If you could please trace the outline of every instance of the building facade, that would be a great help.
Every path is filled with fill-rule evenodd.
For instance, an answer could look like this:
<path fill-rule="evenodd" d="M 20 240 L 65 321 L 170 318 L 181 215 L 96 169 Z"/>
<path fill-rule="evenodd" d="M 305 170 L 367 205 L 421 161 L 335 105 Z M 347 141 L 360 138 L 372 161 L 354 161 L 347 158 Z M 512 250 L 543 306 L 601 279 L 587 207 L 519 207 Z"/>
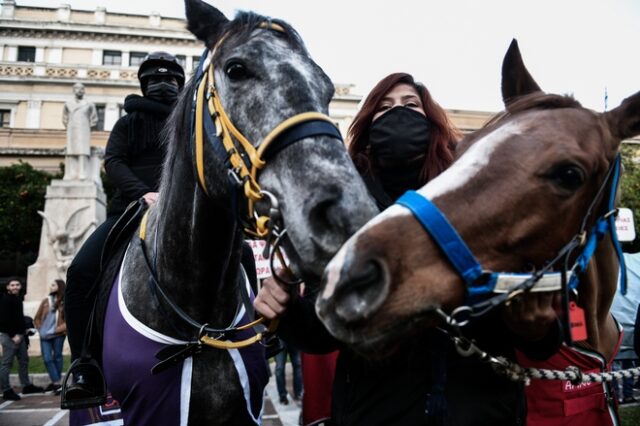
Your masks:
<path fill-rule="evenodd" d="M 109 12 L 104 7 L 93 10 L 75 10 L 64 4 L 57 7 L 41 7 L 21 6 L 14 0 L 2 0 L 0 16 L 0 167 L 23 160 L 40 169 L 52 172 L 58 171 L 63 160 L 66 134 L 62 121 L 63 103 L 73 97 L 72 86 L 77 82 L 84 83 L 86 91 L 85 98 L 96 105 L 100 121 L 92 136 L 92 147 L 104 147 L 111 128 L 123 112 L 122 104 L 126 95 L 139 92 L 136 70 L 146 54 L 153 51 L 162 50 L 175 54 L 189 75 L 196 67 L 203 48 L 202 43 L 186 30 L 184 20 L 152 14 L 148 16 Z M 363 97 L 352 93 L 353 85 L 337 84 L 334 98 L 330 105 L 330 114 L 344 135 Z M 466 111 L 455 111 L 452 118 L 464 131 L 480 127 L 491 114 Z"/>

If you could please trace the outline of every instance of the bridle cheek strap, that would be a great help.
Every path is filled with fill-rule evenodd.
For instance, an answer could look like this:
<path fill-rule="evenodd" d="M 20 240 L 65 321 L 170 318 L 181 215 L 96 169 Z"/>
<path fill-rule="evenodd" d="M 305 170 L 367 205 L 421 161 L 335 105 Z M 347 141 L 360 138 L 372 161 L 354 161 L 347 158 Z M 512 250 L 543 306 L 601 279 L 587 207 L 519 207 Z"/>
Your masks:
<path fill-rule="evenodd" d="M 267 160 L 290 145 L 305 138 L 320 136 L 328 136 L 342 141 L 342 136 L 329 116 L 315 111 L 300 113 L 288 118 L 274 128 L 256 148 L 236 127 L 230 119 L 223 107 L 214 84 L 213 67 L 211 63 L 203 75 L 196 91 L 194 133 L 195 161 L 198 183 L 208 195 L 204 167 L 204 141 L 206 137 L 213 146 L 214 151 L 229 167 L 235 179 L 243 188 L 243 192 L 247 202 L 247 221 L 252 224 L 252 229 L 246 229 L 249 233 L 260 238 L 265 238 L 269 234 L 268 217 L 255 217 L 255 203 L 263 198 L 262 190 L 257 180 L 259 171 L 265 167 Z M 211 119 L 216 126 L 211 126 Z"/>

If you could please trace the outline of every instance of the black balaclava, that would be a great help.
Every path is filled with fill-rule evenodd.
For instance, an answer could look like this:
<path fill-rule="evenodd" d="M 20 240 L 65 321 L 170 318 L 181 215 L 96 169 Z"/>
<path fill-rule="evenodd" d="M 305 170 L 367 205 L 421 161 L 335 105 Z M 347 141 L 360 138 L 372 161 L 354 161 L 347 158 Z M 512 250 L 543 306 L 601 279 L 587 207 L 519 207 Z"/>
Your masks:
<path fill-rule="evenodd" d="M 369 129 L 369 141 L 371 153 L 380 182 L 384 190 L 393 201 L 410 189 L 416 189 L 421 186 L 420 173 L 422 169 L 427 148 L 430 141 L 430 123 L 424 115 L 410 108 L 404 107 L 394 107 L 376 120 Z"/>
<path fill-rule="evenodd" d="M 164 81 L 155 81 L 153 82 L 149 82 L 146 88 L 146 97 L 155 100 L 164 104 L 171 105 L 175 102 L 178 96 L 179 90 L 178 84 L 174 82 Z"/>

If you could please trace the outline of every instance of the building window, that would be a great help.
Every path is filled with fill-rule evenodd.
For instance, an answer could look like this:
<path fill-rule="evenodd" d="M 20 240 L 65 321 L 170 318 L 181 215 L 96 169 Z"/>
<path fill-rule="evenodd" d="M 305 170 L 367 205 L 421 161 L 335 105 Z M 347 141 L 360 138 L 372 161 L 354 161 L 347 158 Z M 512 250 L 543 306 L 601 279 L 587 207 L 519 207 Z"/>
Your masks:
<path fill-rule="evenodd" d="M 176 55 L 176 59 L 177 61 L 183 69 L 186 68 L 186 56 L 184 55 Z"/>
<path fill-rule="evenodd" d="M 17 61 L 22 62 L 35 62 L 36 50 L 36 48 L 31 46 L 19 46 L 18 48 Z"/>
<path fill-rule="evenodd" d="M 0 128 L 6 128 L 10 127 L 10 124 L 11 110 L 6 110 L 2 109 L 1 111 L 0 109 Z"/>
<path fill-rule="evenodd" d="M 130 52 L 129 66 L 133 67 L 134 66 L 139 66 L 143 61 L 147 54 L 144 52 Z"/>
<path fill-rule="evenodd" d="M 107 50 L 103 51 L 103 65 L 121 65 L 122 59 L 122 55 L 121 51 L 118 51 Z"/>
<path fill-rule="evenodd" d="M 196 71 L 199 65 L 200 60 L 200 56 L 193 56 L 192 58 L 193 62 L 193 66 L 192 69 Z"/>
<path fill-rule="evenodd" d="M 96 104 L 96 110 L 98 118 L 98 121 L 95 130 L 102 131 L 105 129 L 105 113 L 106 105 L 104 104 Z"/>

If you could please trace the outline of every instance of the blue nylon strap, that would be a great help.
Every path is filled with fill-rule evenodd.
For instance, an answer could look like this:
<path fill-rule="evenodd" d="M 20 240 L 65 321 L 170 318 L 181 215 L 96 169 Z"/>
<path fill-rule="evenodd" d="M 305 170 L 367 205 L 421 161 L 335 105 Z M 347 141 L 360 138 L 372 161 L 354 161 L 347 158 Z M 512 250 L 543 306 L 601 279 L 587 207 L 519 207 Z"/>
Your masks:
<path fill-rule="evenodd" d="M 623 295 L 626 295 L 627 285 L 627 274 L 625 262 L 621 246 L 617 236 L 615 225 L 615 219 L 613 215 L 609 215 L 608 220 L 610 225 L 611 238 L 619 261 L 620 269 L 620 290 Z M 621 163 L 621 154 L 618 154 L 615 160 L 613 177 L 608 206 L 608 210 L 611 211 L 615 208 L 615 203 L 620 175 Z"/>
<path fill-rule="evenodd" d="M 470 294 L 475 293 L 487 293 L 492 291 L 494 287 L 490 283 L 484 286 L 473 288 L 473 284 L 482 274 L 482 268 L 467 246 L 445 217 L 432 202 L 414 191 L 408 191 L 396 201 L 396 204 L 404 206 L 411 211 L 434 240 L 466 283 Z"/>
<path fill-rule="evenodd" d="M 302 139 L 313 136 L 318 136 L 323 135 L 342 140 L 342 137 L 338 129 L 332 124 L 323 120 L 312 120 L 302 122 L 286 130 L 278 136 L 276 140 L 267 148 L 263 159 L 267 161 L 281 151 L 290 145 Z"/>
<path fill-rule="evenodd" d="M 620 264 L 620 289 L 623 295 L 626 294 L 627 274 L 624 258 L 615 227 L 615 218 L 613 214 L 606 217 L 600 217 L 596 222 L 590 232 L 589 237 L 582 252 L 575 261 L 574 273 L 570 279 L 569 286 L 572 289 L 576 289 L 579 284 L 579 275 L 585 271 L 601 239 L 608 233 L 609 233 Z M 613 173 L 611 179 L 607 209 L 606 213 L 613 211 L 615 207 L 615 201 L 620 174 L 621 158 L 619 153 L 613 164 Z"/>

